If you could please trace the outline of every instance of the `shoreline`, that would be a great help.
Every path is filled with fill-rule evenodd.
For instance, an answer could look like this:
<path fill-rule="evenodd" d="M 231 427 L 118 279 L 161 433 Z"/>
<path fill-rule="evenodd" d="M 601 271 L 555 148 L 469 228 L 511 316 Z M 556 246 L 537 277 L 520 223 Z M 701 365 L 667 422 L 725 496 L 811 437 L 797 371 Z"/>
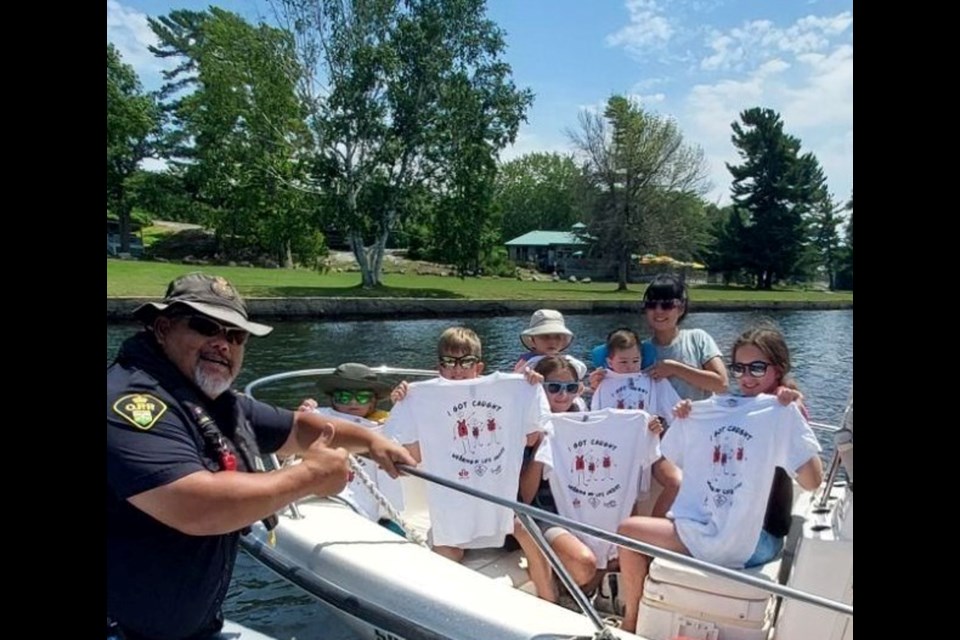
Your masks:
<path fill-rule="evenodd" d="M 380 318 L 401 318 L 410 319 L 458 316 L 481 316 L 485 317 L 528 314 L 540 308 L 552 308 L 567 314 L 640 313 L 642 301 L 566 300 L 510 300 L 399 298 L 362 298 L 294 297 L 290 298 L 245 298 L 251 319 L 298 320 L 335 319 L 340 320 L 358 320 Z M 701 301 L 691 305 L 691 312 L 721 312 L 755 310 L 853 310 L 853 300 L 838 301 Z M 107 324 L 134 321 L 132 312 L 138 305 L 161 298 L 113 298 L 107 297 Z"/>

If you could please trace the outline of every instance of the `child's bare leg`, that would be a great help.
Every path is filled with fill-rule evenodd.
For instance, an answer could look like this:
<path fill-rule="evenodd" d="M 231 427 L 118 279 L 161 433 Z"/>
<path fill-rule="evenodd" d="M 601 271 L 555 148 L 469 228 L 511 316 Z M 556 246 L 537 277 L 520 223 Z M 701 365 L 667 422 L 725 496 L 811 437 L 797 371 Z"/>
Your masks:
<path fill-rule="evenodd" d="M 444 557 L 452 560 L 456 562 L 461 562 L 464 556 L 464 550 L 458 547 L 446 546 L 434 546 L 432 550 Z"/>
<path fill-rule="evenodd" d="M 536 588 L 537 596 L 550 602 L 556 603 L 558 598 L 552 578 L 552 570 L 547 559 L 540 550 L 536 543 L 519 520 L 515 518 L 514 523 L 514 535 L 521 547 L 527 559 L 527 569 L 531 580 Z"/>
<path fill-rule="evenodd" d="M 621 576 L 620 587 L 625 609 L 621 628 L 627 631 L 635 632 L 637 625 L 640 600 L 643 594 L 644 582 L 647 575 L 651 557 L 621 548 L 619 548 L 619 557 Z M 690 554 L 677 535 L 674 523 L 669 519 L 638 516 L 625 519 L 617 529 L 620 534 L 670 550 Z"/>
<path fill-rule="evenodd" d="M 545 536 L 561 561 L 577 585 L 583 587 L 592 581 L 596 573 L 596 558 L 593 552 L 581 541 L 577 537 L 565 530 L 555 526 L 545 532 Z"/>
<path fill-rule="evenodd" d="M 651 517 L 665 517 L 679 492 L 682 474 L 679 468 L 670 461 L 662 457 L 652 465 L 652 473 L 655 479 L 662 485 L 663 489 L 656 501 L 651 513 Z"/>

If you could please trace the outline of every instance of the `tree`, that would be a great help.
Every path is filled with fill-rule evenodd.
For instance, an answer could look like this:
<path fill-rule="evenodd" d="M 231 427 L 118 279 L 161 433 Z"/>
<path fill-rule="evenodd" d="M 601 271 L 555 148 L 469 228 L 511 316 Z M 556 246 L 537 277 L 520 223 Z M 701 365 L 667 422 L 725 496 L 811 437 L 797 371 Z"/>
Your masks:
<path fill-rule="evenodd" d="M 838 228 L 842 220 L 838 215 L 843 210 L 835 204 L 829 193 L 824 192 L 822 196 L 814 203 L 810 216 L 810 224 L 812 244 L 817 256 L 819 265 L 826 269 L 830 290 L 836 289 L 836 274 L 841 266 L 841 242 Z"/>
<path fill-rule="evenodd" d="M 161 44 L 152 51 L 163 57 L 180 56 L 184 61 L 168 75 L 164 91 L 175 129 L 169 139 L 174 162 L 183 167 L 184 179 L 205 206 L 208 225 L 214 228 L 228 256 L 236 257 L 244 250 L 265 250 L 287 266 L 293 266 L 294 251 L 303 237 L 314 236 L 316 203 L 310 203 L 299 185 L 307 172 L 300 158 L 308 140 L 304 109 L 294 90 L 300 74 L 289 33 L 266 25 L 253 26 L 237 15 L 212 6 L 208 12 L 179 11 L 149 21 Z M 309 248 L 301 258 L 311 258 Z"/>
<path fill-rule="evenodd" d="M 740 113 L 741 122 L 732 123 L 733 132 L 732 141 L 743 161 L 740 165 L 726 164 L 734 179 L 731 187 L 733 203 L 747 215 L 741 252 L 745 261 L 742 266 L 755 276 L 757 288 L 770 289 L 777 280 L 801 271 L 807 238 L 805 217 L 812 205 L 825 190 L 825 179 L 819 163 L 811 153 L 800 155 L 800 140 L 784 132 L 782 119 L 773 110 L 756 107 Z"/>
<path fill-rule="evenodd" d="M 128 193 L 137 208 L 144 210 L 153 218 L 193 223 L 199 222 L 191 193 L 187 191 L 182 175 L 174 170 L 160 172 L 141 170 L 135 172 L 128 180 Z"/>
<path fill-rule="evenodd" d="M 301 95 L 310 108 L 309 120 L 314 137 L 313 187 L 322 194 L 339 228 L 345 232 L 361 270 L 363 287 L 380 286 L 382 257 L 390 234 L 411 212 L 408 204 L 416 200 L 424 184 L 440 199 L 433 211 L 442 212 L 444 235 L 435 245 L 457 244 L 458 261 L 476 261 L 483 244 L 477 235 L 464 245 L 447 234 L 474 235 L 490 216 L 489 196 L 490 168 L 500 149 L 512 142 L 533 95 L 514 86 L 509 65 L 501 60 L 504 44 L 502 31 L 484 16 L 484 0 L 272 0 L 279 22 L 296 35 L 298 59 L 306 72 L 300 85 Z"/>
<path fill-rule="evenodd" d="M 840 249 L 839 264 L 840 266 L 837 274 L 836 285 L 838 289 L 853 290 L 853 195 L 851 191 L 851 197 L 844 207 L 849 213 L 844 235 L 844 244 Z"/>
<path fill-rule="evenodd" d="M 713 205 L 708 205 L 707 212 L 710 228 L 710 239 L 706 247 L 704 258 L 711 271 L 722 273 L 726 284 L 734 282 L 742 271 L 742 267 L 746 260 L 741 253 L 745 214 L 735 207 L 731 206 L 720 208 Z"/>
<path fill-rule="evenodd" d="M 128 181 L 137 170 L 140 162 L 151 154 L 150 136 L 157 130 L 159 116 L 154 99 L 142 91 L 140 81 L 132 67 L 122 62 L 120 54 L 111 43 L 107 43 L 107 209 L 117 214 L 120 225 L 120 252 L 129 252 L 130 226 L 130 215 L 133 205 L 128 193 Z"/>
<path fill-rule="evenodd" d="M 533 230 L 568 230 L 583 217 L 581 206 L 583 185 L 583 176 L 572 156 L 555 153 L 530 153 L 501 165 L 496 180 L 495 202 L 503 217 L 500 225 L 502 239 L 506 241 Z"/>
<path fill-rule="evenodd" d="M 569 133 L 574 144 L 585 159 L 584 173 L 594 192 L 586 231 L 605 255 L 612 256 L 618 267 L 618 290 L 626 290 L 628 269 L 632 256 L 656 247 L 670 246 L 692 251 L 697 240 L 682 233 L 668 237 L 667 230 L 675 224 L 689 219 L 679 211 L 691 202 L 690 198 L 702 195 L 707 188 L 706 167 L 701 148 L 684 143 L 682 134 L 672 120 L 645 111 L 636 103 L 622 96 L 614 96 L 609 99 L 603 115 L 583 111 L 580 116 L 580 130 Z"/>

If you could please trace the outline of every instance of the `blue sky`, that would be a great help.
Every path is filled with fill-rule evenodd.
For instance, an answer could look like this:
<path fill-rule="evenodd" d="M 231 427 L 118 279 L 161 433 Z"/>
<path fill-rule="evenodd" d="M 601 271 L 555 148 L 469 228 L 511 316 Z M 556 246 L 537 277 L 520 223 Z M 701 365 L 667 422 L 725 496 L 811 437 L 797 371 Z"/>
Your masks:
<path fill-rule="evenodd" d="M 488 14 L 506 33 L 505 59 L 512 67 L 516 85 L 530 88 L 536 97 L 514 145 L 500 154 L 505 160 L 534 151 L 572 153 L 568 131 L 576 128 L 581 110 L 600 108 L 610 95 L 618 93 L 637 97 L 645 108 L 676 120 L 687 142 L 704 148 L 712 184 L 708 197 L 712 202 L 729 203 L 730 176 L 724 162 L 739 163 L 729 127 L 744 109 L 759 105 L 779 111 L 787 132 L 801 139 L 802 151 L 814 153 L 825 170 L 830 190 L 839 203 L 851 196 L 853 167 L 853 45 L 852 0 L 769 1 L 747 0 L 487 0 Z M 146 16 L 162 15 L 179 8 L 203 10 L 212 2 L 155 0 L 107 0 L 107 39 L 118 47 L 125 61 L 133 66 L 147 89 L 157 88 L 163 63 L 149 54 L 146 45 L 156 41 L 146 24 Z M 226 0 L 216 5 L 254 20 L 269 14 L 268 5 L 260 0 Z"/>

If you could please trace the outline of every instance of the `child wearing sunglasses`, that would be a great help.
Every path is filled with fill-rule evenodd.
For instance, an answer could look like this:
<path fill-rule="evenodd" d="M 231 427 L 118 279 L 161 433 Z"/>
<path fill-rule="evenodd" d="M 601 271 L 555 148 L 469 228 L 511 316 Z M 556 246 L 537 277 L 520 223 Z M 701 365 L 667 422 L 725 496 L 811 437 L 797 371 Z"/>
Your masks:
<path fill-rule="evenodd" d="M 663 456 L 675 461 L 683 469 L 683 481 L 671 511 L 671 519 L 634 516 L 622 522 L 617 532 L 671 550 L 731 568 L 749 567 L 769 562 L 781 551 L 783 539 L 767 531 L 771 512 L 770 502 L 778 500 L 774 480 L 777 468 L 788 469 L 802 487 L 811 491 L 820 485 L 823 476 L 819 445 L 798 404 L 801 397 L 789 380 L 790 356 L 783 336 L 773 327 L 761 327 L 744 332 L 733 345 L 731 371 L 739 383 L 740 395 L 719 395 L 699 402 L 681 401 L 675 409 L 676 418 L 661 444 Z M 620 549 L 621 581 L 626 609 L 622 629 L 636 631 L 639 606 L 650 561 L 648 556 Z M 765 488 L 774 486 L 770 499 Z"/>
<path fill-rule="evenodd" d="M 608 371 L 597 386 L 591 399 L 591 411 L 609 407 L 630 410 L 644 410 L 654 416 L 647 427 L 658 435 L 666 429 L 666 416 L 671 415 L 674 408 L 681 399 L 671 385 L 665 380 L 655 380 L 641 370 L 640 340 L 635 332 L 628 328 L 620 328 L 608 334 L 606 344 L 606 367 Z M 673 463 L 661 456 L 652 466 L 652 474 L 662 488 L 650 515 L 665 517 L 680 487 L 681 473 Z"/>
<path fill-rule="evenodd" d="M 539 361 L 535 369 L 545 377 L 543 382 L 553 413 L 551 430 L 527 449 L 521 475 L 520 500 L 544 510 L 609 531 L 614 530 L 621 520 L 630 514 L 641 484 L 641 475 L 659 458 L 658 437 L 647 427 L 652 417 L 644 410 L 623 411 L 611 408 L 587 412 L 579 412 L 574 402 L 583 389 L 572 366 L 565 358 L 547 357 Z M 537 522 L 544 536 L 577 584 L 582 587 L 596 587 L 598 571 L 607 571 L 609 561 L 615 557 L 615 548 L 612 544 L 545 522 Z M 515 524 L 514 534 L 527 556 L 529 573 L 540 598 L 556 602 L 558 595 L 552 577 L 552 569 L 519 520 Z"/>
<path fill-rule="evenodd" d="M 437 350 L 439 378 L 412 383 L 400 382 L 391 395 L 395 403 L 385 427 L 431 473 L 506 499 L 515 499 L 524 445 L 532 442 L 549 420 L 550 410 L 546 395 L 540 385 L 542 377 L 531 370 L 522 375 L 498 372 L 481 377 L 484 368 L 480 339 L 474 331 L 465 327 L 451 327 L 441 334 Z M 499 547 L 513 530 L 512 513 L 506 508 L 479 501 L 465 501 L 464 497 L 431 484 L 426 487 L 431 524 L 429 538 L 432 549 L 440 555 L 458 562 L 462 560 L 466 549 Z"/>
<path fill-rule="evenodd" d="M 318 376 L 317 386 L 321 394 L 329 398 L 330 407 L 320 407 L 314 399 L 308 398 L 301 403 L 298 411 L 311 411 L 348 420 L 379 433 L 383 430 L 382 424 L 390 414 L 378 408 L 378 403 L 389 396 L 391 389 L 389 384 L 380 380 L 376 372 L 364 364 L 348 362 L 339 365 L 332 373 Z M 400 535 L 404 535 L 402 528 L 396 523 L 385 516 L 375 498 L 358 477 L 351 472 L 349 482 L 339 496 L 365 516 Z M 357 457 L 357 461 L 369 477 L 395 508 L 403 509 L 402 488 L 398 479 L 392 479 L 368 459 Z"/>
<path fill-rule="evenodd" d="M 317 384 L 321 394 L 328 397 L 333 410 L 342 414 L 364 418 L 375 423 L 383 423 L 390 413 L 377 407 L 379 402 L 390 396 L 391 388 L 388 384 L 379 380 L 377 374 L 367 366 L 359 363 L 343 363 L 336 368 L 333 373 L 317 377 Z M 301 404 L 298 410 L 316 410 L 319 404 L 313 398 L 307 398 Z"/>
<path fill-rule="evenodd" d="M 543 385 L 552 413 L 580 412 L 576 402 L 584 387 L 578 380 L 578 372 L 571 362 L 560 356 L 545 356 L 535 364 L 534 371 L 543 377 Z M 594 579 L 596 572 L 596 559 L 590 549 L 578 538 L 562 527 L 545 523 L 538 523 L 551 546 L 578 585 L 584 587 Z M 535 455 L 544 438 L 542 432 L 525 447 L 520 475 L 518 500 L 552 513 L 557 513 L 557 507 L 548 481 L 543 478 L 543 463 L 535 460 Z M 528 572 L 539 597 L 551 602 L 557 602 L 558 594 L 550 565 L 530 535 L 519 520 L 515 519 L 513 534 L 527 558 Z"/>

